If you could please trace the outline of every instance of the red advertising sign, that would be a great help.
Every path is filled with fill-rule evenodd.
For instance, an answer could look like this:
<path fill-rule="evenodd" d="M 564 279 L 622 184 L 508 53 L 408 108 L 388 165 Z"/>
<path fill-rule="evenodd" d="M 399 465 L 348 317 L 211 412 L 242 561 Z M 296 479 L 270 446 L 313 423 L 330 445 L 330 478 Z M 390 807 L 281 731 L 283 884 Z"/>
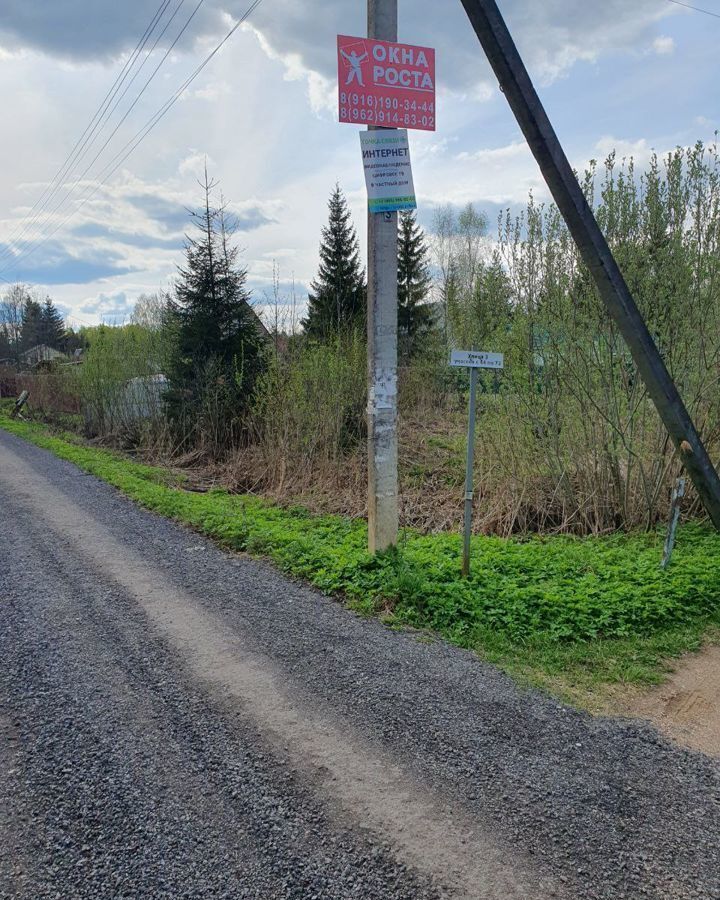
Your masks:
<path fill-rule="evenodd" d="M 436 126 L 435 83 L 435 51 L 430 48 L 338 35 L 338 59 L 339 117 L 341 122 L 359 125 L 373 125 L 434 131 Z"/>

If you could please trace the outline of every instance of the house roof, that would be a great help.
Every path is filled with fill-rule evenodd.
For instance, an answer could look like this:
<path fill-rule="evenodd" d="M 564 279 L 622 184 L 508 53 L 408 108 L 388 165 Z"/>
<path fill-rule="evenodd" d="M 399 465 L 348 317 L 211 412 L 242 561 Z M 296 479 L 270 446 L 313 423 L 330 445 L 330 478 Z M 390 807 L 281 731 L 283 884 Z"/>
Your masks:
<path fill-rule="evenodd" d="M 20 355 L 22 360 L 29 365 L 35 365 L 39 363 L 66 357 L 65 354 L 46 344 L 39 344 L 25 351 Z"/>

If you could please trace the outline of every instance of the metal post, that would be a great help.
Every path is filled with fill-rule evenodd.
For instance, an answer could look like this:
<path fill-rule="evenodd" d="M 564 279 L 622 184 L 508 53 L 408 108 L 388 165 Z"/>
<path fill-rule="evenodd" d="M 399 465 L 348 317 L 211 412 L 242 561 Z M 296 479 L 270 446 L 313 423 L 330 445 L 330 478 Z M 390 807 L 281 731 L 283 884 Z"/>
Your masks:
<path fill-rule="evenodd" d="M 666 538 L 661 566 L 664 570 L 669 565 L 674 547 L 677 528 L 680 515 L 680 501 L 684 497 L 686 482 L 684 478 L 678 478 L 672 492 L 671 507 L 671 514 L 668 532 Z"/>
<path fill-rule="evenodd" d="M 23 418 L 21 412 L 29 397 L 29 390 L 23 390 L 17 399 L 11 412 L 11 418 Z"/>
<path fill-rule="evenodd" d="M 368 213 L 368 296 L 367 300 L 368 374 L 368 542 L 371 554 L 397 544 L 398 533 L 397 410 L 397 213 Z M 398 17 L 397 0 L 368 0 L 368 38 L 397 42 Z"/>
<path fill-rule="evenodd" d="M 494 0 L 462 0 L 463 5 L 506 97 L 584 261 L 593 276 L 600 295 L 626 342 L 656 408 L 715 527 L 720 531 L 720 480 L 641 314 L 638 309 L 550 122 L 504 21 Z"/>
<path fill-rule="evenodd" d="M 466 471 L 464 517 L 464 537 L 463 552 L 462 575 L 468 578 L 470 571 L 470 558 L 473 502 L 474 497 L 473 484 L 475 431 L 477 382 L 478 372 L 477 368 L 470 368 L 470 389 Z"/>

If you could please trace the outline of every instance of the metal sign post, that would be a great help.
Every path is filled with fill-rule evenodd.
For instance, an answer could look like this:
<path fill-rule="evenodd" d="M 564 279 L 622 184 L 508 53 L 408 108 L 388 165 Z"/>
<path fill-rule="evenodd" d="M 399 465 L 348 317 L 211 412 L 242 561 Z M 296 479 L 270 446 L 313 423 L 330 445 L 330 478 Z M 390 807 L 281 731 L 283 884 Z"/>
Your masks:
<path fill-rule="evenodd" d="M 681 477 L 677 479 L 676 484 L 673 489 L 671 503 L 671 514 L 668 532 L 666 538 L 661 566 L 664 570 L 669 565 L 674 547 L 677 528 L 680 515 L 680 502 L 685 495 L 686 479 Z"/>
<path fill-rule="evenodd" d="M 504 368 L 504 355 L 477 351 L 453 351 L 451 355 L 450 366 L 470 368 L 470 390 L 466 472 L 464 506 L 464 532 L 462 573 L 464 577 L 468 577 L 470 572 L 470 549 L 472 525 L 472 509 L 474 497 L 473 479 L 477 383 L 477 376 L 479 368 L 499 370 Z"/>
<path fill-rule="evenodd" d="M 473 474 L 474 466 L 474 451 L 476 410 L 477 368 L 470 368 L 470 390 L 466 472 L 464 506 L 464 529 L 462 575 L 468 578 L 470 571 L 470 548 L 472 525 L 472 511 L 474 496 Z"/>

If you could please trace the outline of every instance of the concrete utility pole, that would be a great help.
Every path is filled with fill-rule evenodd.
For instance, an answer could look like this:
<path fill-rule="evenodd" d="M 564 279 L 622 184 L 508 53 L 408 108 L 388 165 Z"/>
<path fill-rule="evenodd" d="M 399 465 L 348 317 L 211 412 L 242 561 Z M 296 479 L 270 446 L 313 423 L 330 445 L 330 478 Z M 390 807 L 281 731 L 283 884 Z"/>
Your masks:
<path fill-rule="evenodd" d="M 595 218 L 538 96 L 495 0 L 462 0 L 463 5 L 512 110 L 579 250 L 594 279 L 602 300 L 623 336 L 658 412 L 715 527 L 720 531 L 720 479 L 711 461 Z"/>
<path fill-rule="evenodd" d="M 368 489 L 368 541 L 371 554 L 397 544 L 398 523 L 397 369 L 397 212 L 376 213 L 368 212 L 368 287 L 367 310 L 368 346 Z M 398 22 L 397 0 L 368 0 L 368 38 L 397 42 Z M 370 126 L 369 130 L 377 130 L 377 126 Z"/>

